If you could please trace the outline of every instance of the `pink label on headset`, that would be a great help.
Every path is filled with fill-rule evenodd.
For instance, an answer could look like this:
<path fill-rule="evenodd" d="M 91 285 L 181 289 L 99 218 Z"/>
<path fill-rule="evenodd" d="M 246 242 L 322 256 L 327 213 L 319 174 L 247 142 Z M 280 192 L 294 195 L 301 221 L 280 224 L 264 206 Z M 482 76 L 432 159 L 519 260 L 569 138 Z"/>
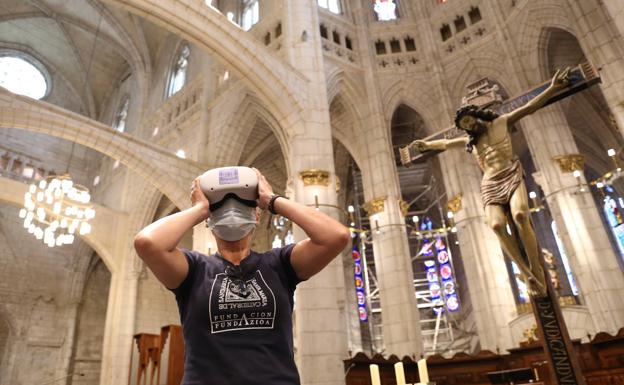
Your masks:
<path fill-rule="evenodd" d="M 227 169 L 223 169 L 219 170 L 219 185 L 235 184 L 239 183 L 238 169 L 236 168 L 229 168 Z"/>

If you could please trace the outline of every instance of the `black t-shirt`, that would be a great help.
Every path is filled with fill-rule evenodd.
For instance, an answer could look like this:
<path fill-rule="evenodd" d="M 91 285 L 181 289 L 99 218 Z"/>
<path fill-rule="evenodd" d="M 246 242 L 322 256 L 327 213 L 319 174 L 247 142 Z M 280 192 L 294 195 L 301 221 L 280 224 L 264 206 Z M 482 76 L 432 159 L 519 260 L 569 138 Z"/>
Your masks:
<path fill-rule="evenodd" d="M 250 255 L 242 260 L 240 266 L 235 266 L 217 254 L 208 256 L 195 251 L 183 250 L 189 265 L 188 275 L 179 287 L 174 290 L 182 324 L 185 346 L 185 367 L 182 385 L 300 385 L 298 372 L 294 361 L 292 325 L 293 296 L 296 285 L 300 282 L 290 262 L 290 257 L 294 244 L 282 248 L 277 248 L 262 254 L 251 251 Z"/>

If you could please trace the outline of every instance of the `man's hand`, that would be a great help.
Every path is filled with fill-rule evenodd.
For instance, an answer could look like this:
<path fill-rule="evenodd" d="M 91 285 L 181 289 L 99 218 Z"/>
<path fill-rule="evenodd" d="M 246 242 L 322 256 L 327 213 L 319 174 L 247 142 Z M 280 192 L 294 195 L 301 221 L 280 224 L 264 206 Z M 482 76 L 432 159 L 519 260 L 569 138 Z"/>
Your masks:
<path fill-rule="evenodd" d="M 564 88 L 570 83 L 569 74 L 571 69 L 570 67 L 566 67 L 563 71 L 559 70 L 558 69 L 552 79 L 550 87 L 555 89 L 559 89 Z"/>
<path fill-rule="evenodd" d="M 412 146 L 413 146 L 420 152 L 425 152 L 432 149 L 431 148 L 431 147 L 427 141 L 423 140 L 416 140 L 412 142 Z"/>
<path fill-rule="evenodd" d="M 266 179 L 260 172 L 258 169 L 254 168 L 253 169 L 256 173 L 258 177 L 258 190 L 259 196 L 258 201 L 258 205 L 262 210 L 266 210 L 268 206 L 270 200 L 273 194 L 273 190 L 271 186 Z"/>
<path fill-rule="evenodd" d="M 210 215 L 210 211 L 209 207 L 210 205 L 208 199 L 202 191 L 199 184 L 199 176 L 191 183 L 190 199 L 193 207 L 194 206 L 200 207 L 205 214 L 203 220 L 207 219 Z"/>

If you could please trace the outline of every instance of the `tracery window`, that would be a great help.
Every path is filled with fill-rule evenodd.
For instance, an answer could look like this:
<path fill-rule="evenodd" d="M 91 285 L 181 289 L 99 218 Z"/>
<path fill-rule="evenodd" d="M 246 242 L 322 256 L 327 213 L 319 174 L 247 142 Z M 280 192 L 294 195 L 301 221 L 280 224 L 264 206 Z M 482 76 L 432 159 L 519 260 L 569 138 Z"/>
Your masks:
<path fill-rule="evenodd" d="M 320 7 L 328 10 L 332 13 L 336 14 L 340 14 L 342 13 L 342 9 L 341 5 L 340 0 L 318 0 L 317 2 Z"/>
<path fill-rule="evenodd" d="M 618 197 L 614 189 L 610 186 L 606 186 L 604 187 L 606 194 L 603 195 L 603 212 L 615 239 L 618 249 L 618 254 L 624 263 L 624 215 L 622 214 L 624 211 L 624 199 Z"/>
<path fill-rule="evenodd" d="M 248 31 L 254 25 L 259 21 L 259 4 L 258 0 L 254 0 L 247 3 L 243 10 L 241 22 L 241 26 L 243 30 Z"/>
<path fill-rule="evenodd" d="M 373 0 L 373 10 L 375 11 L 378 21 L 388 21 L 397 19 L 397 5 L 395 0 Z"/>
<path fill-rule="evenodd" d="M 560 238 L 556 223 L 554 220 L 551 223 L 551 229 L 553 233 L 561 259 L 562 264 L 573 296 L 579 296 L 579 291 L 572 270 L 564 247 L 563 242 Z"/>
<path fill-rule="evenodd" d="M 49 76 L 43 72 L 46 69 L 33 58 L 26 58 L 26 55 L 15 53 L 0 53 L 0 86 L 14 93 L 30 97 L 36 99 L 41 99 L 47 95 L 48 91 L 48 82 Z"/>
<path fill-rule="evenodd" d="M 116 115 L 115 120 L 113 127 L 118 131 L 120 132 L 124 132 L 125 131 L 127 115 L 128 115 L 129 103 L 129 97 L 126 97 L 120 107 Z"/>
<path fill-rule="evenodd" d="M 171 70 L 170 76 L 168 84 L 167 95 L 165 96 L 170 97 L 179 91 L 184 85 L 186 81 L 186 78 L 190 53 L 190 49 L 189 45 L 185 43 L 181 46 L 179 50 L 175 61 Z"/>

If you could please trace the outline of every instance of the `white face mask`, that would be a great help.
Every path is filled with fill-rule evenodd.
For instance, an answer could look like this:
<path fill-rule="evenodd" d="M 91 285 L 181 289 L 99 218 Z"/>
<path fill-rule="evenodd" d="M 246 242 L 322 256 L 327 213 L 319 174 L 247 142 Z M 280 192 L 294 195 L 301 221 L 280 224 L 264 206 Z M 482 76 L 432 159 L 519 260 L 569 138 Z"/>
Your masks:
<path fill-rule="evenodd" d="M 228 199 L 223 206 L 211 213 L 208 223 L 211 230 L 218 238 L 228 241 L 237 241 L 248 235 L 255 227 L 256 223 L 256 213 L 255 209 L 244 205 L 233 199 Z"/>

